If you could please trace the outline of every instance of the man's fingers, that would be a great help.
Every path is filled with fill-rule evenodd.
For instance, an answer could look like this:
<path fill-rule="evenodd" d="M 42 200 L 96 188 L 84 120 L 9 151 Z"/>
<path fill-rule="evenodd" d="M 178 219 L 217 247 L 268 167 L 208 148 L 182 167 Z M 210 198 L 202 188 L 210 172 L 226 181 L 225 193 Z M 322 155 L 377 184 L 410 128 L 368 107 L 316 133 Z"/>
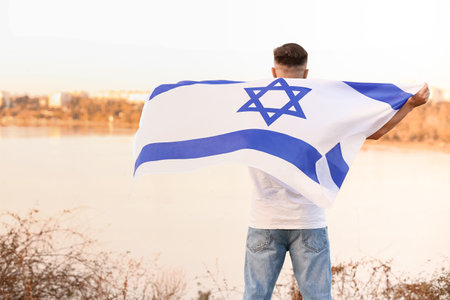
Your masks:
<path fill-rule="evenodd" d="M 429 93 L 429 88 L 427 83 L 426 82 L 422 88 L 421 88 L 417 94 L 422 94 Z"/>
<path fill-rule="evenodd" d="M 430 91 L 428 86 L 429 85 L 425 83 L 423 87 L 414 95 L 409 99 L 410 103 L 415 107 L 422 105 L 426 103 L 430 95 Z"/>
<path fill-rule="evenodd" d="M 422 98 L 427 99 L 429 97 L 430 93 L 430 91 L 428 86 L 425 82 L 425 84 L 414 96 L 414 98 Z"/>

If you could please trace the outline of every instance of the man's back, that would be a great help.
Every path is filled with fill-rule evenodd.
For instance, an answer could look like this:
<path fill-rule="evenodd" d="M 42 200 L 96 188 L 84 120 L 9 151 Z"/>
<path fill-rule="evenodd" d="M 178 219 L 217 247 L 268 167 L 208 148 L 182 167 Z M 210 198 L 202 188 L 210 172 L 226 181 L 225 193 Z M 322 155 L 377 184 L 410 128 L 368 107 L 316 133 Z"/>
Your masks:
<path fill-rule="evenodd" d="M 331 299 L 331 268 L 329 250 L 328 234 L 326 225 L 325 210 L 319 207 L 274 177 L 257 169 L 250 168 L 250 172 L 254 185 L 254 191 L 250 211 L 250 221 L 247 238 L 247 244 L 245 264 L 245 286 L 244 299 L 270 299 L 277 279 L 285 259 L 286 252 L 289 251 L 295 275 L 304 299 L 320 299 L 327 300 Z M 307 63 L 307 52 L 300 46 L 296 44 L 286 44 L 274 50 L 275 66 L 272 70 L 273 77 L 298 78 L 306 78 L 308 74 Z"/>
<path fill-rule="evenodd" d="M 325 209 L 321 208 L 274 177 L 258 169 L 253 168 L 249 168 L 254 187 L 253 195 L 251 200 L 250 219 L 249 226 L 253 228 L 278 229 L 306 229 L 326 227 L 326 220 Z"/>

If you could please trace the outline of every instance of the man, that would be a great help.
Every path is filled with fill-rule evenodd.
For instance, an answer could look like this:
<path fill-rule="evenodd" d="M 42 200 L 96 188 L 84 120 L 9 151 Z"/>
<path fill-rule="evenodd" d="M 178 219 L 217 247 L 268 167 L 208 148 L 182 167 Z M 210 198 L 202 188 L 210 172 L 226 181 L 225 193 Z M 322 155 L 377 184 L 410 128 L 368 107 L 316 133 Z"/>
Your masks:
<path fill-rule="evenodd" d="M 324 209 L 316 205 L 277 179 L 257 169 L 250 168 L 250 172 L 255 188 L 254 195 L 252 199 L 245 260 L 245 286 L 244 299 L 259 300 L 270 299 L 285 258 L 286 252 L 289 250 L 295 277 L 304 300 L 321 299 L 331 299 L 331 268 L 329 244 L 325 213 Z M 291 43 L 280 46 L 274 50 L 274 66 L 272 70 L 273 77 L 296 78 L 307 78 L 308 73 L 307 64 L 308 53 L 299 45 Z M 425 103 L 429 96 L 429 90 L 426 84 L 418 93 L 411 97 L 389 122 L 368 138 L 373 139 L 378 139 L 400 122 L 412 109 Z"/>

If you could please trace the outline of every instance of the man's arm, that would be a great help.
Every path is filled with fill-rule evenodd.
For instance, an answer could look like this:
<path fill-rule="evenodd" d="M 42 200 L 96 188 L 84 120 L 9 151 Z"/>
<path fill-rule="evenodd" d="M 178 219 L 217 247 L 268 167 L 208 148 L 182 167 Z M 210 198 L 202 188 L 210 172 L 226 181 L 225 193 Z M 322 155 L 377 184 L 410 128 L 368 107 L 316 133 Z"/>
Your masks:
<path fill-rule="evenodd" d="M 425 104 L 430 96 L 430 92 L 427 83 L 418 92 L 407 100 L 407 101 L 393 117 L 382 127 L 366 139 L 373 139 L 377 140 L 389 131 L 394 127 L 411 111 L 416 107 Z"/>

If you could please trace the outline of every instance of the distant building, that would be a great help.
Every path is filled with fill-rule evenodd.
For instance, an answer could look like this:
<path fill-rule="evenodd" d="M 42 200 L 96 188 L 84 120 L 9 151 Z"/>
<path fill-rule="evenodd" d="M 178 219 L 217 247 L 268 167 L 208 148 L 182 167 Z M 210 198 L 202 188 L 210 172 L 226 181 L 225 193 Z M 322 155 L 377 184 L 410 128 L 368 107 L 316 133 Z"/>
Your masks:
<path fill-rule="evenodd" d="M 125 99 L 126 97 L 126 96 L 125 92 L 121 91 L 101 91 L 92 93 L 92 98 L 103 99 L 115 99 L 113 100 Z"/>
<path fill-rule="evenodd" d="M 433 87 L 431 87 L 431 93 L 430 97 L 433 101 L 440 102 L 443 100 L 443 93 L 442 89 L 437 88 Z"/>
<path fill-rule="evenodd" d="M 95 99 L 104 99 L 109 98 L 108 93 L 109 92 L 103 91 L 97 91 L 92 93 L 91 92 L 91 97 Z"/>
<path fill-rule="evenodd" d="M 39 105 L 39 107 L 43 108 L 44 107 L 48 107 L 49 99 L 49 97 L 48 96 L 44 96 L 42 95 L 38 97 Z"/>
<path fill-rule="evenodd" d="M 436 87 L 431 87 L 431 93 L 430 98 L 435 102 L 450 101 L 450 92 Z"/>
<path fill-rule="evenodd" d="M 149 97 L 149 93 L 147 92 L 144 92 L 140 93 L 132 93 L 128 95 L 128 99 L 126 99 L 130 102 L 145 102 Z"/>
<path fill-rule="evenodd" d="M 444 90 L 443 93 L 443 100 L 449 102 L 450 102 L 450 91 L 448 90 Z"/>
<path fill-rule="evenodd" d="M 8 108 L 11 107 L 11 99 L 9 93 L 4 91 L 0 91 L 0 107 L 4 107 Z"/>
<path fill-rule="evenodd" d="M 89 93 L 86 91 L 73 91 L 69 93 L 73 96 L 72 97 L 86 98 L 89 98 Z"/>
<path fill-rule="evenodd" d="M 59 93 L 55 93 L 49 96 L 48 103 L 48 107 L 51 108 L 59 108 L 65 105 L 72 100 L 72 97 L 70 93 L 66 92 L 57 92 Z"/>
<path fill-rule="evenodd" d="M 91 94 L 92 98 L 102 99 L 117 100 L 122 99 L 122 96 L 120 91 L 100 91 L 92 93 Z"/>
<path fill-rule="evenodd" d="M 148 99 L 149 95 L 149 92 L 145 91 L 101 91 L 92 93 L 93 98 L 101 99 L 105 99 L 124 100 L 131 102 L 143 102 Z"/>

